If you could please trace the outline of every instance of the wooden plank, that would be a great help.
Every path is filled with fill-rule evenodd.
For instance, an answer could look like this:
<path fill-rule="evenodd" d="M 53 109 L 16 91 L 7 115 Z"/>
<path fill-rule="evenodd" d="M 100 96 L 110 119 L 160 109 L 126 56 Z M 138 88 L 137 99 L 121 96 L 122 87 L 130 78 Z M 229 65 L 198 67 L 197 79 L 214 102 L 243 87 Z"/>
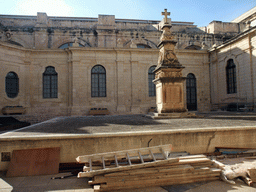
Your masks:
<path fill-rule="evenodd" d="M 100 192 L 101 191 L 106 191 L 123 190 L 129 190 L 145 188 L 152 187 L 159 187 L 169 185 L 175 185 L 177 184 L 170 181 L 167 181 L 167 182 L 155 184 L 145 184 L 139 185 L 133 186 L 135 185 L 127 186 L 123 186 L 125 187 L 120 186 L 116 187 L 109 187 L 105 184 L 101 184 Z M 197 182 L 199 182 L 212 181 L 220 179 L 216 177 L 212 177 L 210 178 L 206 178 L 208 179 L 202 178 L 204 179 L 198 179 L 197 181 L 191 180 L 191 181 L 189 180 L 180 182 L 179 184 L 187 184 Z"/>
<path fill-rule="evenodd" d="M 45 148 L 31 149 L 15 150 L 13 151 L 11 160 L 8 171 L 6 176 L 8 177 L 23 176 L 44 175 L 57 174 L 59 171 L 60 151 L 60 147 L 55 147 L 57 148 Z"/>
<path fill-rule="evenodd" d="M 121 190 L 138 189 L 142 188 L 155 187 L 159 187 L 168 185 L 185 184 L 197 182 L 211 181 L 218 180 L 220 179 L 217 177 L 211 177 L 209 178 L 203 178 L 195 180 L 189 180 L 181 181 L 178 183 L 169 181 L 165 181 L 160 183 L 156 183 L 152 184 L 148 183 L 144 184 L 146 183 L 140 185 L 120 186 L 111 187 L 106 184 L 101 184 L 100 192 L 101 191 L 106 191 Z"/>
<path fill-rule="evenodd" d="M 192 172 L 185 171 L 181 171 L 174 174 L 166 173 L 168 172 L 162 173 L 149 174 L 135 175 L 131 175 L 116 177 L 104 177 L 104 179 L 103 180 L 108 183 L 109 182 L 130 181 L 141 180 L 157 179 L 161 179 L 170 178 L 177 179 L 185 177 L 196 177 L 201 175 L 202 176 L 206 176 L 206 177 L 213 174 L 217 176 L 218 175 L 220 175 L 221 170 L 215 170 L 213 171 L 208 168 L 203 168 L 201 169 L 195 170 Z"/>
<path fill-rule="evenodd" d="M 156 173 L 152 174 L 128 175 L 119 176 L 111 177 L 104 175 L 106 176 L 94 176 L 94 177 L 93 181 L 87 183 L 92 184 L 109 183 L 124 182 L 135 181 L 140 180 L 138 181 L 146 180 L 161 179 L 165 179 L 167 178 L 177 180 L 185 178 L 195 178 L 199 176 L 203 177 L 203 176 L 207 177 L 212 176 L 219 176 L 221 171 L 220 169 L 210 169 L 206 167 L 199 169 L 192 172 L 182 171 L 176 172 L 176 174 L 172 174 L 167 172 L 165 173 Z"/>
<path fill-rule="evenodd" d="M 212 177 L 207 177 L 189 178 L 185 178 L 182 180 L 174 180 L 170 179 L 158 180 L 151 180 L 145 181 L 139 182 L 141 181 L 133 182 L 135 181 L 127 182 L 118 182 L 114 184 L 101 184 L 100 191 L 108 191 L 120 189 L 126 189 L 141 188 L 155 186 L 161 186 L 172 185 L 190 183 L 205 181 L 208 181 L 217 180 L 220 178 L 217 176 L 210 176 Z"/>
<path fill-rule="evenodd" d="M 178 165 L 180 166 L 170 167 L 172 168 L 166 167 L 157 167 L 141 169 L 137 169 L 130 171 L 118 172 L 105 174 L 104 176 L 107 177 L 112 177 L 128 175 L 134 175 L 147 174 L 164 173 L 166 172 L 170 174 L 182 172 L 180 171 L 192 171 L 195 169 L 192 166 L 188 165 Z"/>
<path fill-rule="evenodd" d="M 192 175 L 186 175 L 178 177 L 177 178 L 169 176 L 157 178 L 155 177 L 149 178 L 151 177 L 145 178 L 142 180 L 141 180 L 138 178 L 132 179 L 131 177 L 131 180 L 111 180 L 113 181 L 108 180 L 105 182 L 103 183 L 107 183 L 108 186 L 124 186 L 132 184 L 133 185 L 139 185 L 143 183 L 143 184 L 156 183 L 162 183 L 166 181 L 170 181 L 172 182 L 179 183 L 180 181 L 187 180 L 195 180 L 203 178 L 214 177 L 218 176 L 220 175 L 216 173 L 212 173 L 210 174 Z"/>
<path fill-rule="evenodd" d="M 153 147 L 143 148 L 128 150 L 111 152 L 105 153 L 101 153 L 89 155 L 79 156 L 76 158 L 77 162 L 82 163 L 88 163 L 89 158 L 91 158 L 93 162 L 93 160 L 97 160 L 104 156 L 106 160 L 114 160 L 114 155 L 116 155 L 120 158 L 125 158 L 127 153 L 129 153 L 131 157 L 132 156 L 136 156 L 138 155 L 138 151 L 140 151 L 141 155 L 147 155 L 150 149 L 153 153 L 161 153 L 161 148 L 166 152 L 171 152 L 172 148 L 172 145 L 170 144 L 167 145 L 162 145 Z"/>
<path fill-rule="evenodd" d="M 177 157 L 181 160 L 186 159 L 196 159 L 203 158 L 207 158 L 207 156 L 205 155 L 189 155 L 185 156 Z"/>
<path fill-rule="evenodd" d="M 78 177 L 92 177 L 96 175 L 109 173 L 114 172 L 129 170 L 143 168 L 148 167 L 152 167 L 161 165 L 165 164 L 176 163 L 180 160 L 176 158 L 169 158 L 171 159 L 164 160 L 160 160 L 152 162 L 149 162 L 141 164 L 135 164 L 128 166 L 123 166 L 111 168 L 107 168 L 103 170 L 97 170 L 89 172 L 82 172 L 78 173 Z"/>
<path fill-rule="evenodd" d="M 211 160 L 207 158 L 203 158 L 193 159 L 180 159 L 179 157 L 179 161 L 176 163 L 171 164 L 174 165 L 178 164 L 176 165 L 187 164 L 195 164 L 200 163 L 211 162 Z"/>

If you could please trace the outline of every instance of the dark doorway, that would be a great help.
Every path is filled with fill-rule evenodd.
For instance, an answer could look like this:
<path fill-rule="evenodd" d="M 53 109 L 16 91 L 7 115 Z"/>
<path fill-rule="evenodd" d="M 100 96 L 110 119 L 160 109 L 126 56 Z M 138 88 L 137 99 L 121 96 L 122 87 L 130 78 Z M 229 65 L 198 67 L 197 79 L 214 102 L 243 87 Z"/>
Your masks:
<path fill-rule="evenodd" d="M 196 111 L 197 109 L 197 97 L 196 82 L 196 78 L 194 74 L 191 73 L 187 75 L 186 84 L 187 101 L 187 107 L 188 111 Z"/>

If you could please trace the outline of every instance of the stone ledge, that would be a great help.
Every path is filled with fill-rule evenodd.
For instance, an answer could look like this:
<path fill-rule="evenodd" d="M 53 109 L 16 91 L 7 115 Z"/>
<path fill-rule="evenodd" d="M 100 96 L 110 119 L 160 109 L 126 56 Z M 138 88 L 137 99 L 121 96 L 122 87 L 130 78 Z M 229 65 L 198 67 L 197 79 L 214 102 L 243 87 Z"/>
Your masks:
<path fill-rule="evenodd" d="M 169 119 L 184 118 L 201 118 L 205 117 L 201 115 L 197 115 L 194 113 L 188 112 L 184 112 L 182 113 L 153 113 L 152 117 L 150 118 L 155 119 Z"/>
<path fill-rule="evenodd" d="M 33 141 L 42 140 L 40 141 L 47 140 L 62 140 L 83 139 L 104 138 L 124 137 L 145 136 L 159 135 L 168 134 L 173 134 L 180 133 L 178 134 L 189 133 L 199 133 L 216 132 L 237 131 L 249 131 L 253 130 L 256 131 L 256 126 L 233 126 L 231 127 L 219 127 L 197 128 L 188 128 L 184 129 L 166 130 L 143 131 L 135 131 L 137 132 L 132 131 L 128 132 L 109 133 L 105 133 L 83 134 L 52 134 L 36 136 L 5 136 L 4 134 L 0 135 L 0 142 L 13 141 Z"/>

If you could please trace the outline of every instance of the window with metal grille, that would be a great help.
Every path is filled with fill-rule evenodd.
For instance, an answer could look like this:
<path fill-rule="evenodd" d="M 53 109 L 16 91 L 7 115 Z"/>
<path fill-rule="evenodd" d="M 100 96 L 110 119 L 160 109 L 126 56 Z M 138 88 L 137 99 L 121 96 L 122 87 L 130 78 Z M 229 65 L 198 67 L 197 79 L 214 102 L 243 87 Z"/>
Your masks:
<path fill-rule="evenodd" d="M 154 83 L 153 82 L 154 78 L 155 80 L 155 75 L 153 71 L 155 70 L 156 66 L 151 66 L 148 71 L 148 83 L 149 93 L 149 97 L 150 97 L 156 96 L 156 88 Z"/>
<path fill-rule="evenodd" d="M 235 93 L 237 92 L 236 77 L 236 65 L 234 63 L 233 59 L 229 59 L 227 63 L 226 71 L 227 87 L 227 93 L 230 94 Z"/>
<path fill-rule="evenodd" d="M 14 72 L 10 72 L 6 75 L 5 80 L 5 89 L 6 93 L 9 98 L 13 98 L 17 97 L 19 90 L 19 80 L 18 75 Z"/>
<path fill-rule="evenodd" d="M 43 98 L 57 98 L 58 96 L 58 76 L 57 72 L 56 72 L 54 67 L 50 66 L 48 66 L 47 68 L 46 66 L 45 72 L 43 74 Z"/>
<path fill-rule="evenodd" d="M 193 111 L 197 110 L 197 89 L 196 78 L 194 74 L 190 73 L 187 75 L 186 82 L 186 88 L 187 104 L 187 108 L 189 111 Z"/>
<path fill-rule="evenodd" d="M 91 96 L 94 97 L 106 97 L 106 71 L 104 67 L 100 65 L 97 65 L 93 67 L 91 71 Z"/>

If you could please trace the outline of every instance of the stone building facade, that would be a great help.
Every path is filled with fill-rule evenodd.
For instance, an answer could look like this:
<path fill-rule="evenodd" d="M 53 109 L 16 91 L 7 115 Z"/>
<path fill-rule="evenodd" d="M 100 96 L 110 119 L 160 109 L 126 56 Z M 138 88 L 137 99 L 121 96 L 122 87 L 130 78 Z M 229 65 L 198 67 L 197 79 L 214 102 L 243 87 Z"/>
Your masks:
<path fill-rule="evenodd" d="M 238 32 L 240 32 L 236 36 L 225 42 L 217 46 L 214 46 L 209 50 L 210 56 L 211 101 L 212 107 L 214 109 L 218 109 L 220 108 L 225 109 L 226 106 L 231 103 L 246 104 L 250 110 L 255 110 L 256 94 L 256 24 L 256 6 L 255 8 L 245 13 L 236 19 L 232 21 L 232 25 L 236 28 L 233 29 Z M 220 30 L 221 23 L 218 23 L 219 27 L 217 30 Z"/>
<path fill-rule="evenodd" d="M 21 106 L 26 109 L 26 114 L 39 116 L 46 115 L 54 116 L 67 115 L 88 115 L 91 108 L 107 108 L 111 114 L 128 114 L 147 113 L 150 108 L 156 106 L 153 78 L 153 69 L 157 64 L 159 51 L 157 47 L 162 32 L 160 31 L 163 21 L 117 19 L 112 15 L 100 15 L 96 18 L 56 17 L 50 17 L 45 13 L 38 13 L 37 16 L 0 15 L 0 109 L 6 106 Z M 196 110 L 200 112 L 205 112 L 220 107 L 220 103 L 229 103 L 228 99 L 232 97 L 246 97 L 249 102 L 254 103 L 255 87 L 255 77 L 255 29 L 252 24 L 255 18 L 255 8 L 250 15 L 241 20 L 228 23 L 214 21 L 207 27 L 199 28 L 190 22 L 178 22 L 172 21 L 172 31 L 177 42 L 176 47 L 176 54 L 181 64 L 185 67 L 183 74 L 188 80 L 184 93 L 189 110 Z M 225 93 L 225 62 L 230 58 L 234 59 L 235 64 L 239 61 L 239 69 L 237 73 L 240 83 L 235 96 Z M 246 58 L 247 67 L 243 66 L 242 61 Z"/>

